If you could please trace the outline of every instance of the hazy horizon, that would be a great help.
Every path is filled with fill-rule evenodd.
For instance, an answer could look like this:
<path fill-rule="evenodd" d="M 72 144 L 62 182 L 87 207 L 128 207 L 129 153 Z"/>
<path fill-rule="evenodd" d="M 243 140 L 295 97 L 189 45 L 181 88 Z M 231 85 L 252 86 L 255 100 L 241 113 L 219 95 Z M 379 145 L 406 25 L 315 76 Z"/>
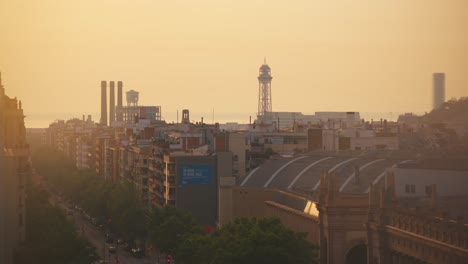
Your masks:
<path fill-rule="evenodd" d="M 26 117 L 25 120 L 25 126 L 28 128 L 46 128 L 52 123 L 58 120 L 67 120 L 75 118 L 81 119 L 84 114 L 86 119 L 88 115 L 92 115 L 92 120 L 97 123 L 99 122 L 100 114 L 96 112 L 92 113 L 78 113 L 80 112 L 73 113 L 69 112 L 61 113 L 31 113 L 25 112 Z M 219 113 L 215 112 L 214 117 L 214 122 L 217 123 L 224 124 L 228 122 L 232 122 L 240 124 L 248 124 L 250 115 L 253 123 L 256 118 L 256 114 L 245 112 L 235 112 Z M 389 121 L 396 121 L 399 115 L 407 112 L 360 112 L 361 118 L 367 121 L 385 119 Z M 190 119 L 194 122 L 200 122 L 202 117 L 204 118 L 204 123 L 209 124 L 213 124 L 213 113 L 203 112 L 190 112 Z M 162 119 L 168 123 L 177 122 L 177 112 L 164 113 L 163 111 Z M 423 112 L 411 112 L 414 114 L 419 115 L 423 115 Z M 181 120 L 181 110 L 179 110 L 179 123 Z M 313 113 L 302 113 L 305 114 L 315 114 Z"/>
<path fill-rule="evenodd" d="M 258 70 L 265 56 L 272 70 L 272 93 L 273 111 L 302 112 L 308 114 L 318 111 L 348 111 L 392 113 L 430 111 L 432 106 L 432 72 L 446 72 L 446 99 L 468 96 L 468 35 L 465 30 L 468 23 L 468 1 L 419 0 L 411 1 L 398 0 L 385 2 L 344 0 L 339 3 L 327 3 L 315 1 L 298 1 L 291 3 L 256 0 L 241 2 L 206 0 L 195 1 L 113 0 L 91 1 L 66 1 L 60 0 L 26 1 L 4 0 L 0 5 L 0 35 L 0 69 L 7 94 L 22 99 L 26 114 L 43 113 L 98 113 L 100 109 L 100 80 L 124 82 L 124 91 L 132 89 L 140 91 L 140 105 L 161 105 L 163 116 L 170 121 L 176 119 L 163 114 L 188 109 L 193 113 L 211 113 L 215 108 L 215 118 L 223 113 L 249 113 L 253 116 L 257 110 L 258 90 Z M 204 119 L 211 121 L 211 114 Z"/>

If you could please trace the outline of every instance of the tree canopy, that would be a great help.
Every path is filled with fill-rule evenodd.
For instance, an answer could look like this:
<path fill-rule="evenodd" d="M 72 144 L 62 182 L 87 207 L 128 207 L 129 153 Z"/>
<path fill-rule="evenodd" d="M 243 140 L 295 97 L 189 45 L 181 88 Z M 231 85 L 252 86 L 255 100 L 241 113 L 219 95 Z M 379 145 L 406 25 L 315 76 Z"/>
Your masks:
<path fill-rule="evenodd" d="M 136 193 L 134 186 L 128 182 L 123 182 L 118 184 L 114 184 L 97 175 L 94 171 L 88 170 L 79 170 L 62 153 L 46 147 L 34 149 L 33 154 L 33 163 L 38 172 L 48 181 L 48 183 L 61 191 L 75 204 L 79 205 L 85 209 L 88 214 L 102 221 L 106 221 L 110 220 L 109 227 L 116 229 L 128 239 L 145 238 L 147 233 L 146 229 L 147 219 L 143 206 Z"/>
<path fill-rule="evenodd" d="M 43 263 L 56 264 L 68 263 L 85 264 L 90 263 L 98 259 L 95 250 L 86 239 L 78 235 L 74 226 L 73 222 L 68 221 L 63 211 L 51 205 L 48 200 L 48 196 L 46 192 L 38 189 L 32 185 L 28 183 L 26 206 L 26 239 L 25 243 L 20 249 L 16 256 L 15 263 L 20 264 L 38 264 Z"/>
<path fill-rule="evenodd" d="M 317 248 L 310 244 L 305 238 L 305 234 L 295 232 L 284 226 L 278 218 L 265 218 L 261 219 L 251 218 L 239 218 L 226 225 L 216 232 L 205 237 L 198 236 L 186 242 L 195 248 L 192 260 L 183 263 L 231 264 L 238 263 L 251 264 L 302 263 L 317 263 Z"/>
<path fill-rule="evenodd" d="M 151 241 L 153 242 L 157 249 L 171 255 L 177 259 L 180 258 L 184 241 L 192 236 L 202 234 L 201 228 L 198 225 L 192 215 L 181 211 L 171 206 L 166 206 L 161 209 L 156 208 L 152 210 L 149 219 L 149 225 L 148 225 Z"/>
<path fill-rule="evenodd" d="M 440 107 L 431 111 L 430 113 L 429 113 L 422 117 L 429 122 L 439 122 L 462 121 L 468 121 L 468 97 L 462 97 L 458 99 L 453 98 L 448 101 L 443 103 Z"/>

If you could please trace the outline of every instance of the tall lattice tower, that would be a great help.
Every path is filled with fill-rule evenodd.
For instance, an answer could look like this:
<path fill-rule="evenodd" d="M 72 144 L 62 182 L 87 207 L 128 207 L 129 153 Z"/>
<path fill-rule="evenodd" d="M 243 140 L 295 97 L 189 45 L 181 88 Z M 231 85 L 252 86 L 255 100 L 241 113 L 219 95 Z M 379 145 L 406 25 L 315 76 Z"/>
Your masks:
<path fill-rule="evenodd" d="M 264 63 L 261 67 L 260 66 L 258 79 L 259 83 L 259 87 L 258 108 L 258 116 L 262 116 L 266 113 L 268 112 L 272 112 L 272 108 L 271 85 L 271 79 L 272 81 L 271 71 L 270 67 L 266 64 L 266 59 L 265 59 Z"/>

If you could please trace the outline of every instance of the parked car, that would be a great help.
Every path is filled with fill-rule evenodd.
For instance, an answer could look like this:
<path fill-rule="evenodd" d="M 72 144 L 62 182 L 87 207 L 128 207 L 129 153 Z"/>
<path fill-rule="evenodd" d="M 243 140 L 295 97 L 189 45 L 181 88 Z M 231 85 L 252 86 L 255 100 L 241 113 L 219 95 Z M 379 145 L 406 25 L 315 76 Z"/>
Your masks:
<path fill-rule="evenodd" d="M 133 249 L 132 247 L 131 253 L 133 256 L 138 258 L 146 256 L 145 255 L 145 250 L 140 247 L 134 247 Z"/>
<path fill-rule="evenodd" d="M 127 251 L 131 252 L 134 247 L 135 246 L 131 243 L 127 241 L 125 241 L 123 245 L 123 248 Z"/>
<path fill-rule="evenodd" d="M 93 225 L 97 227 L 102 228 L 104 227 L 104 223 L 100 220 L 98 218 L 92 217 L 91 216 L 90 221 Z"/>
<path fill-rule="evenodd" d="M 112 237 L 108 237 L 105 239 L 106 243 L 110 244 L 115 242 L 114 238 Z"/>
<path fill-rule="evenodd" d="M 84 212 L 83 214 L 86 220 L 87 219 L 89 221 L 91 221 L 91 217 L 88 213 Z"/>
<path fill-rule="evenodd" d="M 107 264 L 110 263 L 104 260 L 99 260 L 92 263 L 93 264 Z"/>

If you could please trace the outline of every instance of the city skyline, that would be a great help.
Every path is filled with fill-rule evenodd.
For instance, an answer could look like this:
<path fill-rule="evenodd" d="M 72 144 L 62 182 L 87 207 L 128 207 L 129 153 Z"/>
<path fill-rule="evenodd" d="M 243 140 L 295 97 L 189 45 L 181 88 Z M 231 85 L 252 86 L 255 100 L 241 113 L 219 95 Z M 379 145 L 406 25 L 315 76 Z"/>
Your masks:
<path fill-rule="evenodd" d="M 468 19 L 466 1 L 395 1 L 384 3 L 345 1 L 341 3 L 310 3 L 305 1 L 292 5 L 254 1 L 247 3 L 222 3 L 207 0 L 194 3 L 183 1 L 172 3 L 153 1 L 101 1 L 60 2 L 49 0 L 41 3 L 8 1 L 3 2 L 0 14 L 5 22 L 0 25 L 0 32 L 4 39 L 0 45 L 0 70 L 4 74 L 3 82 L 10 90 L 11 95 L 22 99 L 28 107 L 25 111 L 26 116 L 70 113 L 93 114 L 94 120 L 99 122 L 100 80 L 123 80 L 124 91 L 137 90 L 141 95 L 141 105 L 161 105 L 164 119 L 175 121 L 175 113 L 185 108 L 204 116 L 206 121 L 211 121 L 213 108 L 217 117 L 224 113 L 238 113 L 247 114 L 241 119 L 247 122 L 249 114 L 254 118 L 257 108 L 258 85 L 257 74 L 265 56 L 272 70 L 272 91 L 273 111 L 289 111 L 311 113 L 316 111 L 403 112 L 429 112 L 432 108 L 432 74 L 437 71 L 446 73 L 446 99 L 467 96 L 468 77 L 464 71 L 468 66 L 468 37 L 464 32 Z"/>
<path fill-rule="evenodd" d="M 117 263 L 136 264 L 159 263 L 221 264 L 228 263 L 309 264 L 468 263 L 468 51 L 468 0 L 365 0 L 313 1 L 145 0 L 1 0 L 0 13 L 0 264 L 74 263 L 79 264 Z"/>

